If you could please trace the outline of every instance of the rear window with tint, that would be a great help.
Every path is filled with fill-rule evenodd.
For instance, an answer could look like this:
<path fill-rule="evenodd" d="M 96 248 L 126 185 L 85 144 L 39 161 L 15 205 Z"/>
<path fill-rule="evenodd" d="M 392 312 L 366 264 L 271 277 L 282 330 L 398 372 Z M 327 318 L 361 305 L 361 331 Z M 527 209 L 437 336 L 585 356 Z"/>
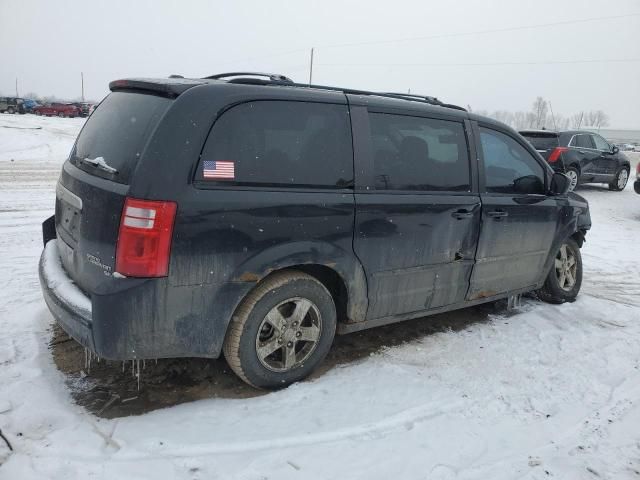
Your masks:
<path fill-rule="evenodd" d="M 523 133 L 522 136 L 537 150 L 547 150 L 552 149 L 558 147 L 559 143 L 558 136 L 554 134 Z"/>
<path fill-rule="evenodd" d="M 574 136 L 570 146 L 576 147 L 580 148 L 595 149 L 595 145 L 593 142 L 591 135 L 587 134 L 579 134 Z"/>
<path fill-rule="evenodd" d="M 88 119 L 77 140 L 76 145 L 71 157 L 71 163 L 92 174 L 113 180 L 120 183 L 127 183 L 149 137 L 172 102 L 169 98 L 146 94 L 123 92 L 113 92 L 105 99 Z M 95 160 L 117 170 L 117 174 L 107 172 L 108 169 L 99 168 L 81 161 L 86 159 Z"/>
<path fill-rule="evenodd" d="M 353 178 L 351 130 L 347 106 L 343 105 L 290 101 L 253 101 L 232 107 L 217 120 L 204 146 L 196 179 L 203 182 L 219 185 L 279 186 L 325 188 L 343 188 L 351 185 Z"/>
<path fill-rule="evenodd" d="M 463 122 L 381 113 L 371 113 L 369 116 L 373 153 L 375 184 L 376 189 L 385 190 L 459 191 L 470 191 L 470 168 L 466 137 Z"/>

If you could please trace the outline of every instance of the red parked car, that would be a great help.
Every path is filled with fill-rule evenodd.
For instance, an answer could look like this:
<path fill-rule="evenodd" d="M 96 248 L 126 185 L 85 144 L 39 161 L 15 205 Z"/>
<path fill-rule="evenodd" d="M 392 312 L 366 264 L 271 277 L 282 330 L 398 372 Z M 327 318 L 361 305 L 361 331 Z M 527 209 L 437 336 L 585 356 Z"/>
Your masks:
<path fill-rule="evenodd" d="M 33 109 L 33 113 L 37 115 L 53 116 L 66 117 L 72 118 L 73 117 L 77 117 L 81 115 L 81 109 L 76 106 L 72 104 L 56 103 L 52 103 L 50 104 L 38 106 Z"/>

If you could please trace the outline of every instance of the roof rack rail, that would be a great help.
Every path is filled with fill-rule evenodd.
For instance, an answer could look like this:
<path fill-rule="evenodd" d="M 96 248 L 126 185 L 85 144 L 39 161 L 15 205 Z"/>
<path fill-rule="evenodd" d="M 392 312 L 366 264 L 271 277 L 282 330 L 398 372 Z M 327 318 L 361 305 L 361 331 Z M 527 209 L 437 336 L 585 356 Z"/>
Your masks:
<path fill-rule="evenodd" d="M 281 74 L 266 73 L 254 72 L 231 72 L 225 73 L 217 74 L 205 77 L 203 79 L 222 79 L 232 77 L 242 77 L 246 76 L 255 77 L 265 77 L 273 82 L 293 84 L 293 80 Z"/>
<path fill-rule="evenodd" d="M 378 92 L 320 85 L 301 83 L 297 83 L 285 76 L 280 74 L 276 74 L 252 72 L 232 72 L 213 75 L 205 77 L 203 79 L 223 79 L 231 77 L 264 77 L 267 79 L 243 78 L 233 78 L 228 82 L 237 83 L 243 83 L 265 85 L 282 85 L 291 87 L 310 88 L 339 92 L 346 94 L 383 97 L 410 101 L 414 101 L 467 112 L 465 108 L 455 105 L 441 102 L 437 97 L 402 93 Z"/>
<path fill-rule="evenodd" d="M 441 104 L 440 100 L 437 99 L 437 97 L 421 95 L 416 94 L 404 93 L 389 92 L 385 92 L 385 95 L 396 96 L 409 99 L 420 99 L 432 102 L 439 104 Z"/>
<path fill-rule="evenodd" d="M 386 95 L 409 100 L 414 100 L 419 99 L 424 101 L 430 104 L 441 106 L 448 108 L 457 109 L 463 111 L 467 111 L 466 109 L 457 105 L 445 103 L 441 101 L 436 97 L 413 94 L 397 93 L 391 93 L 384 93 Z"/>
<path fill-rule="evenodd" d="M 466 109 L 457 105 L 445 103 L 432 96 L 427 96 L 401 93 L 377 92 L 344 88 L 309 84 L 303 84 L 295 83 L 290 86 L 313 88 L 342 92 L 346 94 L 377 96 L 396 99 L 419 102 L 467 112 Z"/>

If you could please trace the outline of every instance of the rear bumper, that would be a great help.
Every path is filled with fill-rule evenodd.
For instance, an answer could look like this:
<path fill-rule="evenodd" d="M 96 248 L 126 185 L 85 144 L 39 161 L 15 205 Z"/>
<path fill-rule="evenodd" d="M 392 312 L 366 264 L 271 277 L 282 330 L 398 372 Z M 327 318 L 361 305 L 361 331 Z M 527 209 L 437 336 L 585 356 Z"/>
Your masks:
<path fill-rule="evenodd" d="M 46 245 L 42 253 L 39 264 L 39 277 L 44 299 L 49 309 L 63 330 L 83 346 L 95 352 L 96 348 L 93 340 L 92 323 L 92 310 L 91 299 L 80 290 L 67 275 L 62 266 L 57 249 L 56 240 L 51 240 Z"/>
<path fill-rule="evenodd" d="M 110 279 L 119 286 L 108 293 L 87 295 L 76 286 L 63 267 L 55 239 L 49 241 L 45 233 L 46 244 L 39 263 L 39 274 L 41 287 L 46 304 L 61 328 L 79 343 L 103 359 L 118 360 L 187 357 L 219 358 L 227 326 L 236 305 L 255 284 L 246 282 L 220 284 L 176 286 L 170 285 L 167 278 L 153 279 Z"/>

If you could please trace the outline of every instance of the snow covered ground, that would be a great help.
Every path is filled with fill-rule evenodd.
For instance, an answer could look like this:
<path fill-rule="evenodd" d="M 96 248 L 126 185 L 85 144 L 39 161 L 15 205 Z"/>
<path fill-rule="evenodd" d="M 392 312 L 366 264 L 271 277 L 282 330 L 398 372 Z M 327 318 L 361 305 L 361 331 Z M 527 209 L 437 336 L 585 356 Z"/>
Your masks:
<path fill-rule="evenodd" d="M 583 251 L 585 269 L 582 296 L 573 304 L 553 306 L 528 299 L 515 314 L 498 310 L 486 321 L 470 323 L 464 328 L 384 343 L 370 356 L 341 362 L 322 374 L 278 392 L 249 398 L 209 398 L 132 417 L 101 419 L 73 402 L 67 376 L 55 367 L 50 348 L 52 318 L 41 299 L 36 267 L 42 248 L 40 222 L 53 212 L 55 180 L 83 120 L 0 115 L 0 428 L 13 447 L 12 453 L 0 438 L 0 478 L 4 480 L 53 479 L 245 479 L 288 478 L 321 479 L 350 478 L 383 479 L 640 479 L 640 251 L 636 245 L 640 231 L 640 198 L 629 185 L 621 194 L 596 186 L 579 191 L 590 200 L 594 225 Z M 452 315 L 463 320 L 471 311 L 460 311 Z"/>

